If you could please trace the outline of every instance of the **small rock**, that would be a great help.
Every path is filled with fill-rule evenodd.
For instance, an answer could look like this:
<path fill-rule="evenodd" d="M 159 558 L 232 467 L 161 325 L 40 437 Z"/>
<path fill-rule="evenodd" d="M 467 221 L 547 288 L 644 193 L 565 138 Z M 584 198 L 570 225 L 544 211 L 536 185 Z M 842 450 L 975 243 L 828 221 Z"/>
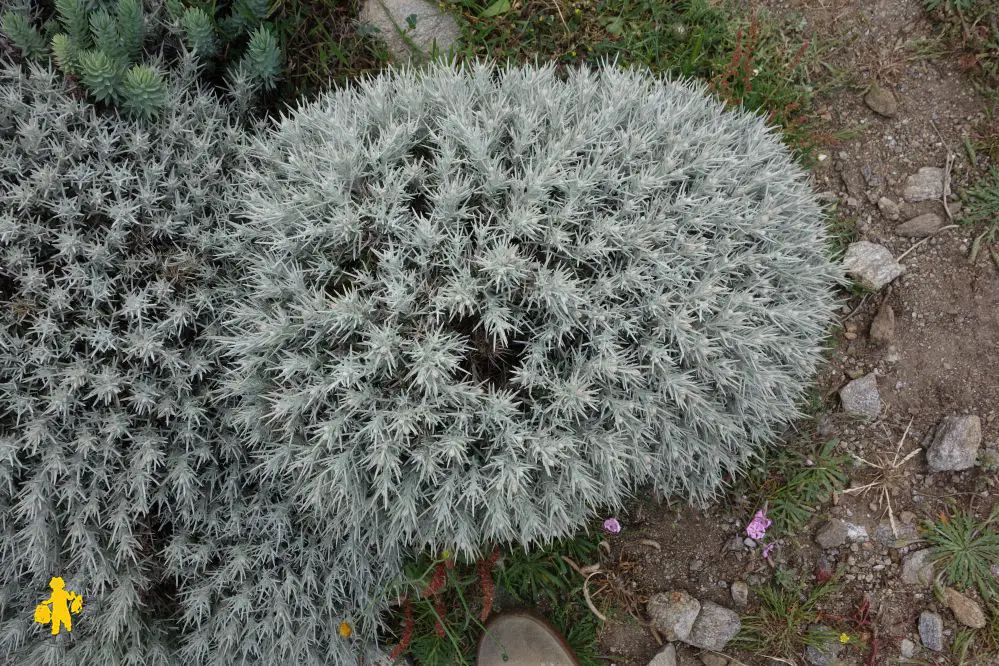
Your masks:
<path fill-rule="evenodd" d="M 415 56 L 424 57 L 431 54 L 435 47 L 443 53 L 451 48 L 461 34 L 455 18 L 425 0 L 366 0 L 361 8 L 358 18 L 361 23 L 367 24 L 378 29 L 378 36 L 383 39 L 391 55 L 398 60 L 405 61 Z M 410 29 L 408 19 L 411 15 L 416 17 L 414 28 Z M 406 33 L 406 38 L 399 34 L 400 30 Z"/>
<path fill-rule="evenodd" d="M 863 165 L 861 168 L 861 173 L 864 179 L 867 183 L 868 187 L 878 189 L 884 184 L 880 175 L 876 172 L 868 165 Z M 873 204 L 877 199 L 874 193 L 869 191 L 867 194 L 868 198 Z"/>
<path fill-rule="evenodd" d="M 881 413 L 881 401 L 875 374 L 870 373 L 858 379 L 855 379 L 842 388 L 839 393 L 842 405 L 845 412 L 852 415 L 861 416 L 869 420 L 876 419 Z"/>
<path fill-rule="evenodd" d="M 895 334 L 895 314 L 890 304 L 885 300 L 881 305 L 876 316 L 872 322 L 869 333 L 870 339 L 874 342 L 880 345 L 888 345 L 894 340 Z"/>
<path fill-rule="evenodd" d="M 901 656 L 908 659 L 913 657 L 915 653 L 916 647 L 915 643 L 908 639 L 902 639 L 900 646 L 900 650 Z"/>
<path fill-rule="evenodd" d="M 705 601 L 701 605 L 700 611 L 694 622 L 689 635 L 685 642 L 698 648 L 720 651 L 724 649 L 726 645 L 741 630 L 741 622 L 738 614 L 731 610 L 709 601 Z"/>
<path fill-rule="evenodd" d="M 927 213 L 913 218 L 895 228 L 894 233 L 902 237 L 919 238 L 931 236 L 944 226 L 944 219 L 935 213 Z"/>
<path fill-rule="evenodd" d="M 931 472 L 964 470 L 974 466 L 982 438 L 981 424 L 978 416 L 948 416 L 943 419 L 927 452 L 926 457 Z"/>
<path fill-rule="evenodd" d="M 676 649 L 673 644 L 667 644 L 659 653 L 655 655 L 649 663 L 648 666 L 677 666 L 677 660 Z"/>
<path fill-rule="evenodd" d="M 898 205 L 893 201 L 886 197 L 881 197 L 877 203 L 879 209 L 882 215 L 888 220 L 895 221 L 900 218 L 900 213 Z"/>
<path fill-rule="evenodd" d="M 711 652 L 706 652 L 699 657 L 704 666 L 726 666 L 729 664 L 729 660 L 725 657 Z"/>
<path fill-rule="evenodd" d="M 745 548 L 742 537 L 738 536 L 733 536 L 727 543 L 725 547 L 726 551 L 737 552 L 742 552 Z"/>
<path fill-rule="evenodd" d="M 865 96 L 864 100 L 868 107 L 880 115 L 885 117 L 890 118 L 896 115 L 898 107 L 897 101 L 891 92 L 874 84 Z"/>
<path fill-rule="evenodd" d="M 858 170 L 851 168 L 842 170 L 840 174 L 849 195 L 848 199 L 852 199 L 856 200 L 864 198 L 866 188 L 861 174 Z M 859 200 L 854 205 L 859 205 Z"/>
<path fill-rule="evenodd" d="M 897 263 L 888 249 L 883 246 L 865 241 L 858 241 L 850 244 L 843 259 L 843 265 L 846 272 L 860 282 L 864 286 L 874 290 L 879 290 L 900 276 L 905 272 L 905 267 Z"/>
<path fill-rule="evenodd" d="M 865 527 L 846 522 L 839 519 L 834 519 L 829 521 L 820 529 L 815 538 L 816 542 L 824 549 L 836 548 L 843 545 L 849 541 L 855 543 L 868 541 L 869 536 Z"/>
<path fill-rule="evenodd" d="M 951 588 L 945 588 L 944 593 L 944 598 L 947 605 L 953 613 L 956 619 L 963 625 L 976 629 L 984 628 L 986 624 L 986 618 L 980 606 L 973 600 Z"/>
<path fill-rule="evenodd" d="M 667 593 L 660 593 L 652 596 L 647 603 L 647 610 L 653 626 L 669 641 L 674 641 L 678 640 L 688 642 L 692 628 L 702 609 L 700 602 L 684 591 L 674 591 Z"/>
<path fill-rule="evenodd" d="M 748 605 L 749 588 L 747 583 L 743 581 L 737 581 L 732 584 L 730 591 L 732 598 L 735 604 L 740 607 L 744 607 Z"/>
<path fill-rule="evenodd" d="M 835 662 L 836 658 L 845 646 L 839 642 L 838 637 L 832 636 L 833 631 L 830 627 L 824 626 L 810 627 L 810 632 L 816 633 L 821 632 L 820 637 L 824 638 L 822 641 L 820 645 L 809 645 L 806 649 L 805 658 L 806 662 L 812 666 L 832 666 Z M 822 635 L 830 635 L 826 638 Z"/>
<path fill-rule="evenodd" d="M 944 192 L 944 170 L 937 167 L 921 167 L 916 174 L 908 176 L 903 191 L 903 196 L 906 201 L 913 203 L 929 200 L 937 200 L 942 199 Z M 947 195 L 951 194 L 948 189 Z"/>
<path fill-rule="evenodd" d="M 692 571 L 700 571 L 704 566 L 703 560 L 693 560 L 689 565 L 689 569 Z"/>
<path fill-rule="evenodd" d="M 748 537 L 742 540 L 745 547 L 751 548 L 755 548 L 757 546 L 757 542 L 751 538 Z"/>
<path fill-rule="evenodd" d="M 916 518 L 915 514 L 909 511 L 904 511 L 899 514 L 900 519 L 903 524 L 910 525 L 914 522 Z"/>
<path fill-rule="evenodd" d="M 921 641 L 925 647 L 931 650 L 939 652 L 943 650 L 943 622 L 941 618 L 938 614 L 928 611 L 923 611 L 920 616 L 918 626 Z"/>
<path fill-rule="evenodd" d="M 893 531 L 890 521 L 884 521 L 878 525 L 875 531 L 875 540 L 880 543 L 891 546 L 897 545 L 895 542 L 904 543 L 917 535 L 914 526 L 897 523 Z M 898 536 L 896 538 L 896 531 Z"/>

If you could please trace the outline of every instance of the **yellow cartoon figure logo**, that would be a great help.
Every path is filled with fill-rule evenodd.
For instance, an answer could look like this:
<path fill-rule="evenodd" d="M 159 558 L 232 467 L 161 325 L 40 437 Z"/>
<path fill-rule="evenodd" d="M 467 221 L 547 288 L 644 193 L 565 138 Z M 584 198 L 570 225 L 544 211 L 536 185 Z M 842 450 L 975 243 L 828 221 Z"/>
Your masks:
<path fill-rule="evenodd" d="M 51 635 L 58 635 L 63 625 L 67 632 L 72 632 L 71 612 L 78 615 L 82 610 L 83 599 L 81 595 L 65 589 L 65 581 L 60 577 L 53 577 L 49 584 L 52 592 L 49 598 L 45 600 L 35 608 L 34 621 L 43 625 L 51 622 Z"/>

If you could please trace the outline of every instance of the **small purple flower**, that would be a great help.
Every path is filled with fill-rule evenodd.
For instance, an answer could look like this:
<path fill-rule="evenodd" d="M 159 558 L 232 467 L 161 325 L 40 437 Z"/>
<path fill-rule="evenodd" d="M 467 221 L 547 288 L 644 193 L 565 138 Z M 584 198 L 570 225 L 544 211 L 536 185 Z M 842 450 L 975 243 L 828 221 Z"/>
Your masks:
<path fill-rule="evenodd" d="M 769 560 L 771 552 L 776 544 L 776 542 L 772 542 L 774 543 L 767 544 L 764 548 L 762 552 L 762 558 Z"/>
<path fill-rule="evenodd" d="M 765 535 L 767 529 L 773 522 L 766 517 L 765 510 L 759 510 L 754 516 L 750 523 L 746 528 L 746 532 L 749 537 L 757 541 L 761 540 Z"/>
<path fill-rule="evenodd" d="M 615 534 L 619 533 L 622 530 L 621 525 L 616 518 L 607 518 L 603 524 L 603 528 L 608 532 Z"/>

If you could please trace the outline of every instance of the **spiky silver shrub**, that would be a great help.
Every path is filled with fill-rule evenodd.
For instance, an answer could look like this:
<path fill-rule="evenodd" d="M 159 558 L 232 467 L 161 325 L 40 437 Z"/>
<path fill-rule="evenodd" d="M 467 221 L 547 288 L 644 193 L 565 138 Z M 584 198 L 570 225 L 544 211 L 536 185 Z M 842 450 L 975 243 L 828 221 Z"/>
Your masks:
<path fill-rule="evenodd" d="M 210 250 L 225 240 L 227 174 L 237 169 L 243 141 L 222 104 L 190 82 L 170 88 L 156 125 L 97 114 L 92 106 L 71 96 L 53 72 L 33 66 L 29 72 L 0 61 L 0 351 L 0 614 L 0 662 L 24 664 L 162 664 L 176 655 L 177 586 L 196 573 L 200 561 L 183 549 L 191 534 L 204 534 L 218 518 L 213 499 L 238 488 L 239 477 L 229 478 L 211 470 L 236 458 L 233 438 L 220 430 L 207 389 L 218 368 L 217 346 L 209 342 L 228 284 Z M 59 575 L 86 601 L 71 635 L 48 636 L 48 629 L 32 622 L 32 609 L 47 595 L 49 577 Z"/>
<path fill-rule="evenodd" d="M 439 65 L 383 75 L 299 108 L 255 146 L 255 168 L 245 181 L 241 249 L 248 281 L 226 323 L 231 372 L 222 393 L 239 402 L 233 419 L 252 447 L 262 475 L 322 527 L 322 542 L 343 543 L 365 525 L 373 543 L 476 551 L 487 541 L 545 542 L 575 530 L 600 507 L 616 507 L 644 483 L 657 494 L 703 502 L 790 419 L 819 358 L 838 273 L 828 259 L 823 217 L 801 170 L 762 120 L 707 98 L 703 86 L 607 68 L 559 77 L 551 67 L 457 69 Z"/>

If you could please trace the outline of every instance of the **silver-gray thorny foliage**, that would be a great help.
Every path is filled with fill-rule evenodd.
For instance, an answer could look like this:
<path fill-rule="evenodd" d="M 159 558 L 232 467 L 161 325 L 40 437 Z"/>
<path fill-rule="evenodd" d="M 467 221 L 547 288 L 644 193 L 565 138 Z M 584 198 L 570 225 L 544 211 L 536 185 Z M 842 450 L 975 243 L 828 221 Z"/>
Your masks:
<path fill-rule="evenodd" d="M 187 535 L 206 535 L 234 511 L 232 499 L 241 493 L 238 476 L 225 473 L 239 459 L 236 438 L 219 425 L 208 387 L 219 371 L 219 348 L 213 341 L 221 305 L 232 298 L 212 250 L 226 239 L 228 173 L 241 163 L 244 139 L 214 96 L 177 84 L 167 90 L 162 118 L 154 125 L 97 113 L 91 103 L 70 96 L 61 76 L 32 64 L 30 71 L 0 61 L 0 563 L 0 663 L 109 665 L 171 663 L 177 648 L 178 604 L 195 609 L 188 585 L 218 552 L 219 545 L 203 539 L 193 545 Z M 48 628 L 32 622 L 32 609 L 48 595 L 50 576 L 61 576 L 86 602 L 71 634 L 50 637 Z"/>
<path fill-rule="evenodd" d="M 802 172 L 763 121 L 706 97 L 702 86 L 608 68 L 557 75 L 552 68 L 434 67 L 386 73 L 301 107 L 254 141 L 249 159 L 224 107 L 206 95 L 170 92 L 166 112 L 152 124 L 102 116 L 69 97 L 49 72 L 6 69 L 0 79 L 0 432 L 0 654 L 29 664 L 353 664 L 357 645 L 379 627 L 403 558 L 422 547 L 476 553 L 491 541 L 547 542 L 574 532 L 599 510 L 618 508 L 637 488 L 701 503 L 793 417 L 818 360 L 839 274 L 828 259 L 823 217 Z M 88 599 L 72 635 L 50 639 L 30 615 L 54 574 Z M 337 636 L 341 619 L 354 625 L 352 640 Z"/>
<path fill-rule="evenodd" d="M 617 507 L 641 484 L 662 495 L 704 502 L 791 419 L 817 364 L 839 274 L 829 260 L 824 219 L 802 172 L 763 120 L 708 99 L 702 86 L 609 69 L 558 76 L 552 67 L 508 69 L 434 67 L 384 75 L 299 108 L 255 144 L 255 168 L 244 181 L 240 254 L 248 280 L 226 322 L 227 373 L 222 393 L 238 402 L 234 418 L 267 481 L 321 527 L 324 542 L 370 539 L 383 553 L 403 545 L 474 552 L 491 540 L 540 543 L 572 533 L 600 507 Z"/>

